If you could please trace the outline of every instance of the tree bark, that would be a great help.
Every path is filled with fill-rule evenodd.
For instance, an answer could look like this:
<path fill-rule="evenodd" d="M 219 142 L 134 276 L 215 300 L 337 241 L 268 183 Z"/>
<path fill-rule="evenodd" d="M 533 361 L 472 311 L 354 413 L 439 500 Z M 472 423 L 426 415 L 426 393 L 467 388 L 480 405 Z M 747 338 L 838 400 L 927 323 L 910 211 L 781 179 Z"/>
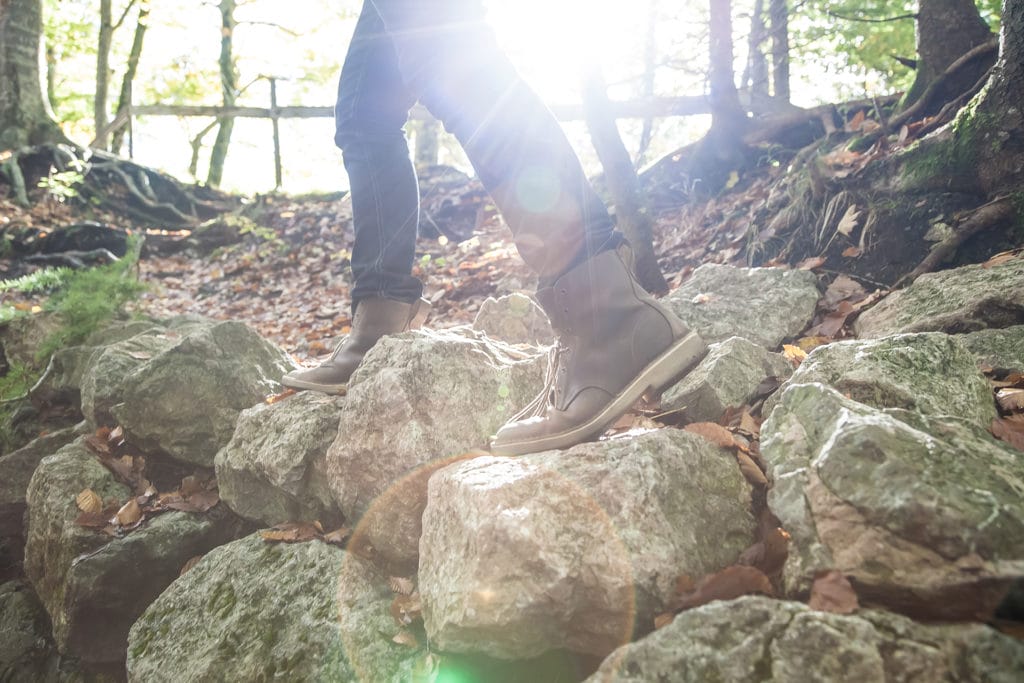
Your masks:
<path fill-rule="evenodd" d="M 234 106 L 237 96 L 237 73 L 233 53 L 233 35 L 236 25 L 234 14 L 236 7 L 236 0 L 221 0 L 219 6 L 222 22 L 222 33 L 219 63 L 224 107 Z M 234 118 L 223 118 L 218 121 L 218 132 L 211 153 L 207 182 L 211 187 L 219 187 L 222 180 L 224 167 L 233 128 Z"/>
<path fill-rule="evenodd" d="M 42 15 L 41 0 L 6 0 L 0 3 L 0 150 L 19 148 L 25 145 L 67 140 L 51 116 L 44 98 L 39 63 L 39 56 L 42 28 Z"/>
<path fill-rule="evenodd" d="M 914 104 L 937 77 L 945 72 L 950 65 L 973 48 L 993 39 L 989 28 L 980 15 L 974 0 L 920 0 L 917 24 L 917 71 L 914 82 L 901 104 L 905 108 Z M 934 114 L 947 101 L 954 98 L 969 89 L 985 72 L 992 65 L 992 60 L 979 60 L 947 83 L 926 109 L 925 114 Z"/>
<path fill-rule="evenodd" d="M 113 23 L 113 17 L 112 0 L 100 0 L 100 16 L 97 49 L 95 92 L 93 101 L 94 123 L 96 135 L 95 144 L 97 148 L 106 150 L 108 136 L 105 132 L 109 122 L 107 111 L 107 106 L 110 72 L 109 62 L 114 28 Z"/>
<path fill-rule="evenodd" d="M 633 163 L 617 128 L 614 116 L 611 111 L 603 78 L 598 71 L 594 70 L 585 75 L 583 86 L 584 109 L 593 144 L 604 169 L 604 176 L 614 204 L 618 227 L 631 243 L 635 259 L 634 270 L 639 283 L 649 292 L 660 293 L 668 290 L 668 286 L 657 262 L 652 242 L 653 224 Z"/>
<path fill-rule="evenodd" d="M 769 9 L 772 43 L 772 60 L 773 94 L 777 101 L 788 103 L 791 97 L 790 88 L 790 73 L 788 23 L 788 11 L 787 0 L 770 0 Z"/>
<path fill-rule="evenodd" d="M 766 27 L 764 21 L 764 0 L 755 0 L 751 18 L 751 25 L 748 43 L 748 55 L 746 72 L 740 84 L 749 91 L 751 103 L 766 102 L 769 97 L 769 77 L 767 60 L 761 46 L 766 37 Z"/>
<path fill-rule="evenodd" d="M 126 113 L 131 103 L 134 80 L 141 56 L 145 34 L 148 28 L 149 5 L 147 0 L 142 0 L 139 6 L 139 11 L 132 45 L 130 50 L 125 73 L 122 80 L 116 112 L 115 119 Z M 125 135 L 125 128 L 121 127 L 116 130 L 113 135 L 110 148 L 115 154 L 119 154 Z"/>

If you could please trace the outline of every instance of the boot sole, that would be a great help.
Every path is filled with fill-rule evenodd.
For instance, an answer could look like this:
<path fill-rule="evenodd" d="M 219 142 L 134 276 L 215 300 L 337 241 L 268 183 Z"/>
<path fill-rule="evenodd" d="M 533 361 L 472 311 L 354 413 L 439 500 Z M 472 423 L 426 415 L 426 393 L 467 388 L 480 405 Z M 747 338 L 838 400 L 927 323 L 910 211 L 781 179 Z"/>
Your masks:
<path fill-rule="evenodd" d="M 631 383 L 590 420 L 570 430 L 531 440 L 492 445 L 491 452 L 495 455 L 523 455 L 536 452 L 566 448 L 591 440 L 599 436 L 645 394 L 658 394 L 694 368 L 707 353 L 707 347 L 696 331 L 690 333 L 645 367 Z"/>
<path fill-rule="evenodd" d="M 297 390 L 309 390 L 331 395 L 344 395 L 347 391 L 347 383 L 339 384 L 320 384 L 297 379 L 282 378 L 281 383 L 285 387 Z"/>

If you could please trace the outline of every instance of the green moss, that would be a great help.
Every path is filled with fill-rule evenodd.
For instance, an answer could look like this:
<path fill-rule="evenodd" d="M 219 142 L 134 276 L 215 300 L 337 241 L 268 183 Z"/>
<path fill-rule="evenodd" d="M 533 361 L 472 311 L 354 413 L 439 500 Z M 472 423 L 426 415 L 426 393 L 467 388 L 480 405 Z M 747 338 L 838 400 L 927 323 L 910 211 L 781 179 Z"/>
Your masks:
<path fill-rule="evenodd" d="M 905 168 L 910 178 L 920 183 L 936 177 L 963 176 L 972 176 L 980 160 L 981 142 L 986 130 L 994 123 L 994 117 L 990 114 L 979 112 L 976 105 L 978 97 L 962 108 L 951 124 L 951 136 L 946 140 L 929 145 L 918 142 L 908 156 Z"/>
<path fill-rule="evenodd" d="M 7 453 L 22 444 L 25 440 L 12 425 L 13 419 L 16 413 L 27 399 L 17 400 L 26 395 L 38 379 L 40 371 L 19 363 L 14 363 L 8 369 L 7 373 L 0 377 L 0 454 Z"/>

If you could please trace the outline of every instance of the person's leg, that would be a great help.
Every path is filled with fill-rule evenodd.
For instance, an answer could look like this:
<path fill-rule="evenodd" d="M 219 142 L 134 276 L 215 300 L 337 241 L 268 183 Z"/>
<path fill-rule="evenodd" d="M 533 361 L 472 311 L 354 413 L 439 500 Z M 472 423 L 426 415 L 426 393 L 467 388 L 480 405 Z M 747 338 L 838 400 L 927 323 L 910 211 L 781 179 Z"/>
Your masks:
<path fill-rule="evenodd" d="M 353 283 L 351 294 L 354 315 L 350 333 L 327 360 L 318 367 L 289 373 L 281 381 L 287 387 L 336 394 L 345 392 L 349 378 L 367 352 L 383 336 L 420 326 L 430 306 L 420 299 L 422 283 L 411 275 L 418 226 L 419 202 L 417 182 L 403 128 L 415 99 L 399 74 L 395 49 L 373 4 L 366 2 L 356 26 L 342 72 L 336 109 L 336 144 L 342 149 L 345 166 L 349 176 L 355 238 L 351 262 Z"/>
<path fill-rule="evenodd" d="M 537 296 L 559 337 L 548 375 L 552 382 L 532 403 L 496 434 L 491 451 L 502 454 L 519 454 L 568 446 L 597 437 L 645 392 L 657 392 L 695 364 L 707 350 L 701 339 L 639 286 L 616 247 L 622 242 L 605 207 L 586 179 L 579 162 L 555 119 L 517 74 L 484 21 L 480 0 L 367 0 L 375 5 L 394 43 L 400 71 L 406 84 L 461 142 L 477 172 L 511 228 L 522 258 L 542 277 Z"/>

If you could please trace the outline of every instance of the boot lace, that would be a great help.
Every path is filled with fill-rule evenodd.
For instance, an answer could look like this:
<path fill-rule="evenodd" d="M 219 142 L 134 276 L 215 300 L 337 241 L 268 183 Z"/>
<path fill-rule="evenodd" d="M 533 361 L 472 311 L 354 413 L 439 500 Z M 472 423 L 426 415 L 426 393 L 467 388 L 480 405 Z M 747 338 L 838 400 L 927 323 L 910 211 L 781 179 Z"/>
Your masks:
<path fill-rule="evenodd" d="M 558 339 L 550 348 L 548 354 L 548 360 L 543 388 L 528 405 L 513 417 L 511 421 L 520 421 L 544 416 L 549 405 L 554 403 L 555 389 L 559 372 L 564 372 L 563 359 L 569 352 L 569 348 Z"/>

